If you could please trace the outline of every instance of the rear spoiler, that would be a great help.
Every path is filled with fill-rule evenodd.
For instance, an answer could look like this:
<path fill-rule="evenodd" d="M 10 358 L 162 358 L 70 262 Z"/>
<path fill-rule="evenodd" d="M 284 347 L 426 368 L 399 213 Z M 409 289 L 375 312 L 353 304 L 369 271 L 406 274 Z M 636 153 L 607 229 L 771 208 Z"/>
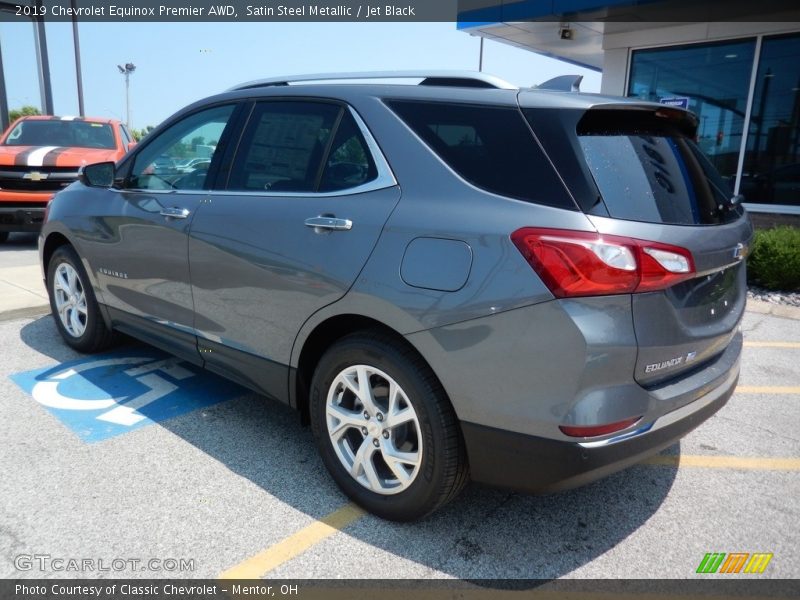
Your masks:
<path fill-rule="evenodd" d="M 577 131 L 579 135 L 603 132 L 611 135 L 615 130 L 624 133 L 639 130 L 645 131 L 651 129 L 668 129 L 677 130 L 687 137 L 692 138 L 696 136 L 699 119 L 693 112 L 680 108 L 652 103 L 617 103 L 599 104 L 587 109 L 577 125 Z"/>

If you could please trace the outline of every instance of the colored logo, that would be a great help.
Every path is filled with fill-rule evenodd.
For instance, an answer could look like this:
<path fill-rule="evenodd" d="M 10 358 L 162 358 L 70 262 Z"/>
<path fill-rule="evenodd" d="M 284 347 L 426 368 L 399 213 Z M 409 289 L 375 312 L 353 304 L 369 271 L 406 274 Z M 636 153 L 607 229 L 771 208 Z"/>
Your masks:
<path fill-rule="evenodd" d="M 123 352 L 101 355 L 12 375 L 11 379 L 70 428 L 85 442 L 96 442 L 239 396 L 246 393 L 243 388 L 193 365 L 151 349 L 129 349 Z"/>
<path fill-rule="evenodd" d="M 773 553 L 706 553 L 696 572 L 704 574 L 721 573 L 726 574 L 751 573 L 762 574 L 773 557 Z"/>

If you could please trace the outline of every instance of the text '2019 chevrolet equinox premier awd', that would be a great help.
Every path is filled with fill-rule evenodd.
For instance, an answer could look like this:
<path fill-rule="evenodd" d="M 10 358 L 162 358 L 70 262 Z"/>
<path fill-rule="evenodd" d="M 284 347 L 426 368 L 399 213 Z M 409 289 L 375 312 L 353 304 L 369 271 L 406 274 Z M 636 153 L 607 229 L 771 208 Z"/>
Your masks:
<path fill-rule="evenodd" d="M 695 144 L 697 117 L 682 109 L 634 100 L 543 89 L 518 89 L 486 74 L 446 73 L 419 75 L 413 86 L 385 81 L 395 74 L 380 73 L 353 83 L 351 74 L 253 82 L 193 104 L 167 120 L 121 161 L 85 167 L 79 180 L 54 198 L 39 242 L 54 319 L 66 343 L 82 352 L 95 352 L 110 344 L 113 329 L 127 333 L 296 408 L 309 421 L 323 460 L 337 484 L 362 507 L 391 520 L 420 519 L 454 497 L 468 480 L 530 492 L 549 492 L 583 484 L 637 462 L 673 443 L 722 407 L 736 387 L 742 342 L 739 326 L 745 303 L 745 257 L 753 227 L 725 182 Z M 179 164 L 199 136 L 214 153 L 197 168 L 177 170 L 162 165 Z"/>

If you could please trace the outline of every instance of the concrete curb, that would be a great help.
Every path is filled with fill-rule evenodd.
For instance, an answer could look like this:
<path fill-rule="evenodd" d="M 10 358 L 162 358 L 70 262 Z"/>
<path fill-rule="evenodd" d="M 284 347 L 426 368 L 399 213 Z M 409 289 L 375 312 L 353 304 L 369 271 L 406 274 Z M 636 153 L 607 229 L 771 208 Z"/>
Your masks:
<path fill-rule="evenodd" d="M 8 311 L 0 312 L 0 321 L 5 321 L 25 318 L 38 317 L 50 313 L 50 308 L 49 304 L 41 304 L 43 305 L 38 305 L 9 310 Z"/>
<path fill-rule="evenodd" d="M 758 300 L 748 298 L 746 306 L 746 311 L 762 314 L 767 314 L 778 317 L 787 319 L 800 320 L 800 307 L 774 304 Z"/>

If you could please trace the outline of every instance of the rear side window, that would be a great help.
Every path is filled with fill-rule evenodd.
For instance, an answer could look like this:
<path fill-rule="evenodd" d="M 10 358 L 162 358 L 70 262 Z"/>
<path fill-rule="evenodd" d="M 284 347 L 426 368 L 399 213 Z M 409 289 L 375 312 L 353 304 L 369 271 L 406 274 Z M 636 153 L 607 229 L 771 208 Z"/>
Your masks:
<path fill-rule="evenodd" d="M 392 101 L 388 104 L 406 123 L 438 156 L 463 178 L 478 187 L 497 194 L 531 202 L 574 210 L 578 209 L 534 138 L 521 114 L 514 108 L 413 101 Z"/>
<path fill-rule="evenodd" d="M 286 101 L 258 103 L 238 150 L 228 186 L 229 190 L 254 191 L 311 192 L 315 190 L 321 166 L 332 132 L 342 108 L 335 104 Z"/>
<path fill-rule="evenodd" d="M 598 110 L 591 117 L 582 119 L 577 129 L 580 148 L 611 218 L 679 225 L 714 224 L 731 221 L 739 216 L 741 209 L 730 204 L 733 193 L 728 183 L 723 179 L 690 138 L 677 128 L 671 128 L 668 124 L 653 122 L 649 125 L 639 117 L 625 119 L 623 115 L 616 115 L 611 111 L 604 115 Z"/>

